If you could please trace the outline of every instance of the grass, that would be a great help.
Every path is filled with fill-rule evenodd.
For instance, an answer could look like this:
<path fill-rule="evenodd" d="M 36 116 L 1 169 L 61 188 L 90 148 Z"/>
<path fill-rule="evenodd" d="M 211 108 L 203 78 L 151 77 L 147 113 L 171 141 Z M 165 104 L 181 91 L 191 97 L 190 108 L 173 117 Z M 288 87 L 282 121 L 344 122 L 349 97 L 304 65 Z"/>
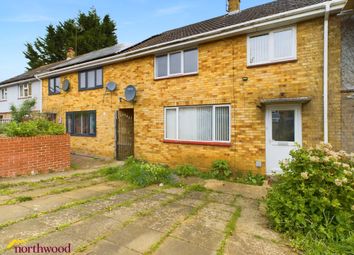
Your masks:
<path fill-rule="evenodd" d="M 217 255 L 223 255 L 225 250 L 225 248 L 227 241 L 233 234 L 234 230 L 235 230 L 237 221 L 240 216 L 241 210 L 241 208 L 237 207 L 226 226 L 224 232 L 224 238 L 221 242 L 219 247 L 217 251 Z"/>

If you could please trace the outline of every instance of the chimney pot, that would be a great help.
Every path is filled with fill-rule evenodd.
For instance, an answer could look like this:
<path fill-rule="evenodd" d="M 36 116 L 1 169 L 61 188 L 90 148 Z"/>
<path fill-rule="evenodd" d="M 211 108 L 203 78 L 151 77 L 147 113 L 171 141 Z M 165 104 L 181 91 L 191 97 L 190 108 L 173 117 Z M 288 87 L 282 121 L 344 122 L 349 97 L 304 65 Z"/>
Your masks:
<path fill-rule="evenodd" d="M 75 57 L 75 52 L 73 48 L 71 47 L 69 47 L 67 51 L 67 60 L 71 59 Z"/>
<path fill-rule="evenodd" d="M 241 0 L 226 0 L 228 1 L 227 8 L 228 13 L 232 13 L 239 12 L 240 10 L 240 4 Z"/>

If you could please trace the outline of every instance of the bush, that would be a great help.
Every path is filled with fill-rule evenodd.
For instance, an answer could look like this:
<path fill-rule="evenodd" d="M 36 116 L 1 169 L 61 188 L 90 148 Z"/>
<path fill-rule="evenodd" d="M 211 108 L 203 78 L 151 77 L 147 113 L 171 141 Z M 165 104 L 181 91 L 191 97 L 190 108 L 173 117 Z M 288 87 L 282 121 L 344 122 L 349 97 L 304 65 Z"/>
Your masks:
<path fill-rule="evenodd" d="M 283 173 L 267 195 L 267 213 L 272 224 L 276 230 L 286 233 L 297 241 L 301 240 L 301 244 L 297 244 L 311 250 L 311 254 L 344 254 L 352 248 L 354 238 L 353 234 L 354 224 L 354 192 L 353 188 L 354 154 L 349 155 L 344 152 L 334 152 L 329 145 L 321 145 L 314 148 L 300 148 L 291 152 L 290 154 L 292 158 L 288 161 L 282 162 L 281 166 Z M 321 251 L 313 251 L 314 247 L 322 247 Z M 333 247 L 340 249 L 333 252 Z M 349 244 L 351 241 L 351 248 Z"/>
<path fill-rule="evenodd" d="M 197 176 L 199 176 L 200 173 L 198 169 L 195 167 L 191 165 L 184 165 L 176 167 L 175 171 L 177 175 L 184 177 Z"/>
<path fill-rule="evenodd" d="M 5 133 L 5 129 L 7 125 L 8 124 L 0 124 L 0 135 Z"/>
<path fill-rule="evenodd" d="M 102 170 L 103 175 L 107 175 L 110 180 L 121 180 L 126 181 L 138 186 L 145 187 L 154 184 L 164 183 L 165 184 L 174 184 L 175 181 L 172 172 L 167 168 L 161 165 L 155 164 L 150 164 L 146 162 L 140 161 L 130 157 L 125 162 L 124 166 L 120 167 L 113 167 L 107 168 Z"/>
<path fill-rule="evenodd" d="M 6 125 L 5 129 L 4 127 L 4 132 L 7 136 L 12 137 L 27 137 L 41 135 L 60 135 L 65 133 L 64 126 L 44 119 L 36 119 L 38 120 L 34 120 L 23 122 L 18 123 L 16 122 L 12 122 Z"/>
<path fill-rule="evenodd" d="M 231 177 L 232 172 L 228 162 L 225 160 L 217 160 L 212 163 L 212 167 L 211 172 L 214 178 L 221 179 L 227 179 Z"/>
<path fill-rule="evenodd" d="M 234 181 L 240 183 L 254 185 L 262 186 L 264 182 L 265 178 L 265 176 L 258 174 L 254 175 L 251 171 L 247 173 L 240 172 L 236 173 L 236 177 L 235 177 Z"/>
<path fill-rule="evenodd" d="M 19 107 L 14 106 L 16 105 L 11 105 L 11 108 L 10 106 L 12 120 L 18 123 L 21 122 L 22 122 L 27 119 L 27 120 L 30 119 L 32 110 L 36 103 L 36 100 L 34 99 L 27 99 L 29 100 L 25 100 Z"/>

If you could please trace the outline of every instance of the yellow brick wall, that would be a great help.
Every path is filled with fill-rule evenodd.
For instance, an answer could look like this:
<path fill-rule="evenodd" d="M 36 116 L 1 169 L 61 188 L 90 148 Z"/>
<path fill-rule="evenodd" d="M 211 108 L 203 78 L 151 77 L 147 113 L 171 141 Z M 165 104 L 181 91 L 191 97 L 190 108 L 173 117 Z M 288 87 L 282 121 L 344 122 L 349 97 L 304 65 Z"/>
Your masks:
<path fill-rule="evenodd" d="M 313 145 L 323 140 L 322 85 L 323 55 L 323 18 L 297 24 L 297 61 L 247 68 L 246 35 L 199 45 L 199 75 L 159 80 L 154 80 L 154 57 L 150 56 L 104 67 L 104 85 L 109 81 L 115 81 L 118 85 L 118 90 L 112 93 L 105 93 L 105 89 L 78 92 L 77 73 L 67 75 L 62 77 L 71 80 L 72 87 L 70 92 L 48 97 L 47 81 L 44 81 L 43 97 L 43 107 L 45 111 L 57 112 L 64 124 L 66 111 L 97 110 L 97 137 L 72 137 L 73 150 L 108 157 L 115 157 L 114 114 L 120 108 L 134 108 L 135 117 L 135 157 L 147 160 L 172 165 L 189 163 L 204 169 L 208 169 L 214 159 L 227 159 L 234 169 L 265 173 L 265 112 L 257 107 L 260 98 L 275 98 L 283 94 L 288 97 L 311 96 L 313 101 L 303 106 L 303 140 L 305 144 Z M 232 116 L 231 147 L 222 147 L 194 145 L 167 144 L 162 142 L 164 135 L 164 107 L 180 105 L 198 105 L 200 104 L 231 104 Z M 124 88 L 129 84 L 136 84 L 138 92 L 137 102 L 133 105 L 126 102 L 119 103 L 118 97 L 123 96 Z M 256 169 L 255 160 L 263 161 L 262 169 Z M 337 77 L 331 83 L 332 87 L 340 86 Z M 330 138 L 337 143 L 336 134 L 332 132 Z M 249 77 L 247 82 L 242 81 L 242 77 Z M 337 51 L 330 55 L 336 59 Z M 331 72 L 336 73 L 336 69 L 332 67 Z"/>

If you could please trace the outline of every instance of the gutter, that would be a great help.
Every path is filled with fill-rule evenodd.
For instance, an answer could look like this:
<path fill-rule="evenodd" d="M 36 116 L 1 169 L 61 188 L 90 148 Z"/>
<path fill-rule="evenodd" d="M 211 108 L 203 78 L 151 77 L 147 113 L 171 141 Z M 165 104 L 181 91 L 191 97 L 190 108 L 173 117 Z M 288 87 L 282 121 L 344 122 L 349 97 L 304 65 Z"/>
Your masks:
<path fill-rule="evenodd" d="M 20 80 L 13 82 L 1 84 L 0 87 L 8 87 L 10 86 L 19 84 L 28 82 L 33 81 L 34 81 L 39 78 L 29 78 L 31 79 Z"/>
<path fill-rule="evenodd" d="M 179 39 L 147 47 L 130 52 L 119 54 L 109 57 L 88 62 L 75 65 L 52 71 L 42 73 L 37 76 L 40 78 L 44 78 L 55 75 L 77 71 L 91 67 L 93 67 L 110 64 L 144 56 L 171 49 L 190 45 L 190 46 L 205 42 L 224 38 L 248 32 L 253 30 L 254 31 L 260 30 L 265 26 L 273 26 L 281 24 L 290 24 L 302 20 L 321 16 L 327 12 L 323 8 L 329 4 L 327 3 L 322 3 L 286 12 L 281 13 L 258 19 L 222 28 L 208 32 Z M 340 11 L 344 6 L 347 0 L 332 0 L 332 8 L 328 11 Z"/>
<path fill-rule="evenodd" d="M 330 12 L 331 2 L 328 3 L 326 3 L 325 7 L 324 28 L 324 54 L 323 59 L 324 57 L 323 64 L 323 116 L 324 114 L 323 119 L 324 139 L 324 143 L 328 144 L 329 139 L 328 138 L 329 131 L 328 133 L 328 73 L 329 67 L 328 58 L 329 52 L 328 54 L 329 48 L 329 16 Z"/>
<path fill-rule="evenodd" d="M 40 101 L 38 105 L 39 109 L 39 112 L 42 113 L 43 100 L 42 89 L 43 91 L 42 84 L 43 84 L 42 79 L 38 78 L 38 75 L 34 75 L 35 79 L 37 79 L 40 83 Z"/>

